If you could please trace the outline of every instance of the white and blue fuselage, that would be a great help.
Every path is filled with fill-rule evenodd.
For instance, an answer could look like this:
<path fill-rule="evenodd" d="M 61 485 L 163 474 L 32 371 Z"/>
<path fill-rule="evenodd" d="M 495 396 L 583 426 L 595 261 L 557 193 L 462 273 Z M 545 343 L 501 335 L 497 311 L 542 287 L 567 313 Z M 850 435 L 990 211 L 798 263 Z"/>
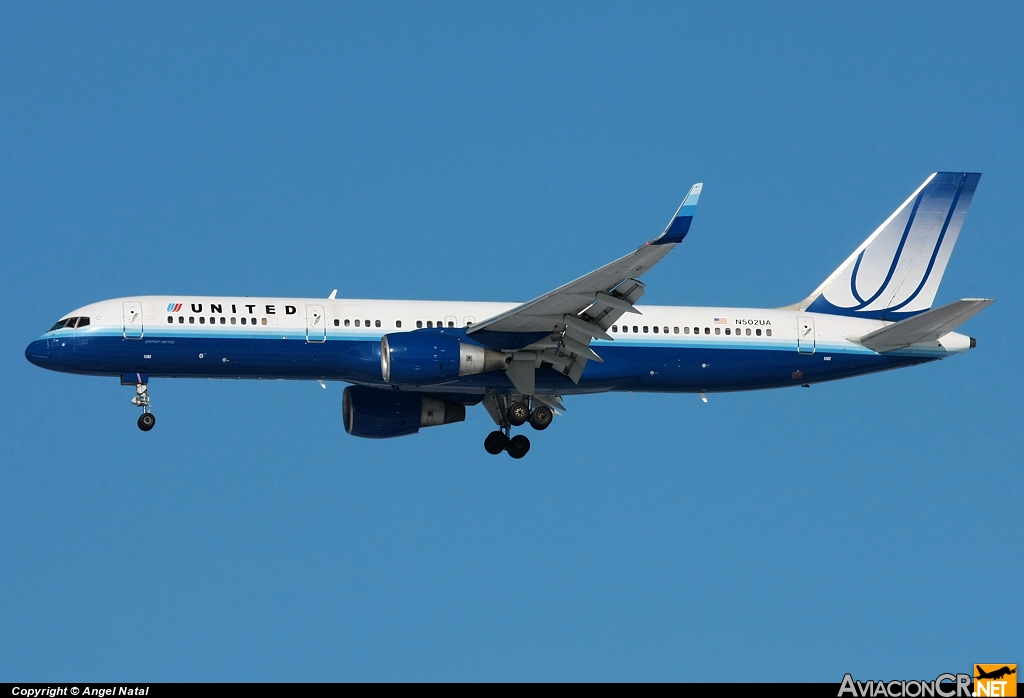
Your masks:
<path fill-rule="evenodd" d="M 467 326 L 519 306 L 515 303 L 228 297 L 148 296 L 104 301 L 76 309 L 69 318 L 90 318 L 87 326 L 52 329 L 26 349 L 28 359 L 42 368 L 101 377 L 142 374 L 146 377 L 284 379 L 342 381 L 370 386 L 386 386 L 381 370 L 381 339 L 385 334 L 411 332 L 467 338 Z M 557 371 L 537 371 L 535 395 L 566 395 L 619 390 L 692 393 L 748 390 L 811 384 L 940 359 L 971 347 L 971 338 L 952 331 L 928 346 L 915 346 L 881 354 L 852 341 L 890 324 L 884 321 L 775 309 L 654 306 L 637 306 L 638 314 L 625 315 L 608 329 L 611 341 L 595 338 L 590 345 L 604 362 L 589 361 L 578 384 Z M 515 392 L 504 370 L 448 378 L 428 386 L 431 392 L 481 398 L 491 392 Z M 468 336 L 477 344 L 499 351 L 512 349 L 504 336 L 491 343 L 485 332 Z M 812 328 L 801 336 L 801 326 Z"/>
<path fill-rule="evenodd" d="M 993 301 L 967 298 L 939 308 L 930 307 L 981 175 L 942 171 L 929 177 L 818 289 L 800 303 L 777 309 L 655 306 L 636 303 L 646 290 L 640 278 L 686 237 L 703 185 L 694 185 L 662 234 L 636 251 L 527 303 L 366 300 L 242 297 L 144 296 L 103 301 L 74 310 L 26 348 L 27 359 L 44 368 L 78 374 L 116 377 L 137 388 L 132 403 L 144 409 L 138 425 L 146 432 L 156 423 L 148 402 L 150 378 L 228 378 L 345 381 L 343 409 L 346 431 L 359 437 L 384 438 L 414 433 L 422 427 L 462 421 L 467 406 L 482 403 L 500 429 L 488 435 L 484 448 L 522 458 L 530 447 L 525 435 L 510 436 L 511 428 L 529 422 L 535 429 L 547 428 L 565 396 L 611 391 L 706 393 L 806 385 L 932 361 L 973 348 L 974 340 L 953 330 Z"/>

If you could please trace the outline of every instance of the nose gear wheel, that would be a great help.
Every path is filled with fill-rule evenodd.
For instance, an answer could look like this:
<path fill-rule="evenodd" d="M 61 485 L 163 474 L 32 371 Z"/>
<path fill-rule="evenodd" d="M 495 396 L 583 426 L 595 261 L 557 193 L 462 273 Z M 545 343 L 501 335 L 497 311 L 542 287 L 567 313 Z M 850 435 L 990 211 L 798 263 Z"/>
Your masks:
<path fill-rule="evenodd" d="M 155 424 L 155 417 L 150 410 L 150 400 L 148 392 L 148 385 L 143 383 L 136 384 L 136 395 L 132 398 L 131 403 L 143 409 L 143 413 L 139 418 L 137 423 L 140 430 L 147 432 L 153 428 Z"/>

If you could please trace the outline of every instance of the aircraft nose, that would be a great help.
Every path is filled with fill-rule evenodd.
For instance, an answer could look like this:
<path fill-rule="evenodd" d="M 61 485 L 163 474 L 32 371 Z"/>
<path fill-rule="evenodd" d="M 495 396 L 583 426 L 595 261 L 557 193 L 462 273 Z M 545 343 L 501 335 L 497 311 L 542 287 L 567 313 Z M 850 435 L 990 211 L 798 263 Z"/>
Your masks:
<path fill-rule="evenodd" d="M 48 351 L 48 342 L 43 339 L 37 339 L 29 344 L 25 351 L 25 355 L 28 361 L 40 367 L 45 367 L 49 358 Z"/>

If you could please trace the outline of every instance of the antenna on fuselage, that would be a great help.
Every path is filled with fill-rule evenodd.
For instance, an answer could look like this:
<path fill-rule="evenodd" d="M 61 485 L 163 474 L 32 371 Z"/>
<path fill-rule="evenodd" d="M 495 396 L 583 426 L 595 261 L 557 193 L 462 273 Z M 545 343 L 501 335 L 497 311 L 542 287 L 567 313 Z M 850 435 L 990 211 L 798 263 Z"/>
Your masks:
<path fill-rule="evenodd" d="M 336 296 L 338 289 L 334 289 L 331 293 L 327 299 L 332 300 L 336 299 Z"/>

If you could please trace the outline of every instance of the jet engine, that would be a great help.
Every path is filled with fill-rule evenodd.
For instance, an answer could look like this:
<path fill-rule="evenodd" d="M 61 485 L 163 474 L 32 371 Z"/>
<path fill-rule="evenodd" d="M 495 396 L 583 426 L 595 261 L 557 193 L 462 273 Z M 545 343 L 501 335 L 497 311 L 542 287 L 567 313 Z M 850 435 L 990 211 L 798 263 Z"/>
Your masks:
<path fill-rule="evenodd" d="M 345 430 L 350 435 L 366 438 L 389 438 L 418 433 L 420 428 L 465 421 L 465 405 L 413 392 L 405 392 L 392 389 L 381 389 L 362 386 L 348 386 L 343 393 L 343 415 Z"/>
<path fill-rule="evenodd" d="M 505 368 L 505 354 L 462 341 L 456 336 L 442 333 L 422 332 L 406 332 L 386 335 L 381 339 L 381 372 L 384 381 L 390 384 L 420 386 L 438 384 L 461 376 L 481 373 Z"/>

